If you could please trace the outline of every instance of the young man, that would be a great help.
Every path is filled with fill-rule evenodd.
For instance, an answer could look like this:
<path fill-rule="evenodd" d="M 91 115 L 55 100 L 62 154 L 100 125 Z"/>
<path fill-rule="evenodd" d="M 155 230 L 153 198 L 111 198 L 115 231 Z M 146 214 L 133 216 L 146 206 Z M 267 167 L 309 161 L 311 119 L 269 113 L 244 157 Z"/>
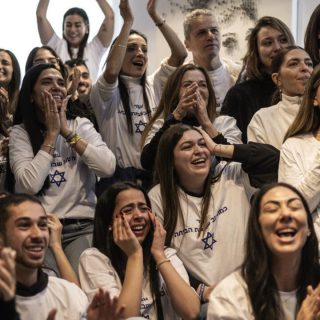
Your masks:
<path fill-rule="evenodd" d="M 220 113 L 221 106 L 227 92 L 235 83 L 241 68 L 241 65 L 237 64 L 230 60 L 220 58 L 221 37 L 220 30 L 216 18 L 210 10 L 204 9 L 196 9 L 186 15 L 183 25 L 184 25 L 185 45 L 188 50 L 192 53 L 193 59 L 192 63 L 204 67 L 207 71 L 211 79 L 216 97 L 217 105 L 217 113 Z"/>
<path fill-rule="evenodd" d="M 57 309 L 57 319 L 81 319 L 85 316 L 88 303 L 87 297 L 79 287 L 65 280 L 54 277 L 48 277 L 41 269 L 45 254 L 48 247 L 49 235 L 47 216 L 41 204 L 38 199 L 30 195 L 20 195 L 16 194 L 0 199 L 0 240 L 4 246 L 10 247 L 16 251 L 16 294 L 15 298 L 16 302 L 16 307 L 21 319 L 45 320 L 52 309 Z"/>

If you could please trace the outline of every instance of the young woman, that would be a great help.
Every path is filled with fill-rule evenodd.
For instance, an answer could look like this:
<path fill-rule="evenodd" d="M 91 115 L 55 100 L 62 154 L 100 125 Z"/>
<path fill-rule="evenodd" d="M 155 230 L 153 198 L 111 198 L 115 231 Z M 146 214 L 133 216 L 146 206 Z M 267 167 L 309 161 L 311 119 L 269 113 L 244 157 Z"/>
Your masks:
<path fill-rule="evenodd" d="M 89 246 L 93 225 L 94 208 L 96 203 L 95 190 L 96 175 L 101 176 L 109 176 L 113 174 L 115 167 L 115 158 L 94 128 L 91 122 L 85 118 L 73 117 L 66 109 L 67 99 L 65 82 L 60 71 L 50 64 L 40 64 L 31 68 L 25 75 L 21 88 L 17 109 L 14 118 L 14 126 L 11 131 L 9 145 L 10 166 L 15 178 L 15 191 L 38 195 L 46 211 L 56 214 L 60 219 L 63 226 L 63 247 L 74 269 L 77 270 L 78 259 L 82 251 Z"/>
<path fill-rule="evenodd" d="M 117 161 L 117 167 L 114 177 L 109 180 L 101 182 L 98 194 L 114 182 L 128 180 L 142 183 L 146 188 L 150 183 L 151 177 L 149 173 L 142 169 L 140 162 L 141 145 L 141 136 L 147 123 L 156 109 L 165 82 L 175 68 L 182 64 L 187 54 L 186 50 L 174 31 L 160 17 L 156 11 L 157 0 L 149 0 L 147 6 L 148 13 L 159 28 L 170 46 L 171 56 L 163 62 L 158 70 L 151 77 L 146 77 L 146 71 L 148 59 L 148 47 L 147 40 L 144 35 L 132 29 L 133 17 L 128 0 L 120 0 L 120 13 L 123 19 L 123 24 L 119 35 L 114 42 L 111 50 L 107 59 L 106 68 L 103 74 L 92 88 L 91 103 L 96 115 L 102 137 L 115 154 Z"/>
<path fill-rule="evenodd" d="M 290 46 L 281 50 L 273 57 L 271 67 L 272 79 L 278 88 L 275 94 L 275 98 L 271 107 L 263 108 L 256 112 L 250 122 L 247 130 L 248 136 L 248 140 L 251 141 L 271 144 L 279 150 L 283 142 L 284 137 L 289 127 L 294 120 L 299 110 L 305 88 L 313 70 L 313 64 L 311 58 L 305 50 L 297 46 Z"/>
<path fill-rule="evenodd" d="M 88 16 L 83 9 L 75 7 L 70 9 L 64 14 L 63 21 L 63 39 L 59 38 L 55 32 L 47 18 L 47 11 L 49 4 L 49 0 L 39 0 L 37 11 L 37 21 L 40 38 L 43 45 L 47 45 L 53 48 L 61 58 L 63 62 L 75 58 L 86 60 L 89 68 L 92 79 L 96 80 L 98 75 L 100 62 L 110 43 L 113 35 L 114 25 L 114 15 L 112 9 L 106 0 L 96 0 L 104 16 L 104 19 L 100 28 L 96 36 L 88 44 L 89 32 L 90 29 Z"/>
<path fill-rule="evenodd" d="M 193 285 L 201 295 L 205 286 L 215 285 L 223 278 L 240 265 L 243 260 L 244 250 L 244 239 L 249 209 L 249 198 L 253 191 L 246 173 L 242 171 L 240 163 L 229 163 L 221 162 L 212 170 L 212 154 L 219 157 L 234 158 L 244 146 L 245 148 L 244 156 L 234 160 L 244 162 L 255 161 L 252 165 L 253 170 L 264 171 L 263 167 L 270 158 L 267 152 L 263 153 L 264 160 L 248 149 L 248 145 L 227 145 L 215 144 L 206 132 L 184 124 L 176 124 L 167 129 L 160 141 L 155 164 L 156 178 L 159 183 L 149 193 L 153 208 L 166 230 L 166 244 L 176 249 L 179 257 L 183 262 L 191 278 Z M 204 294 L 204 299 L 208 296 L 205 289 Z M 215 177 L 211 178 L 214 171 Z"/>
<path fill-rule="evenodd" d="M 274 17 L 270 17 L 266 16 L 261 18 L 257 21 L 256 25 L 252 30 L 248 39 L 248 49 L 244 59 L 244 69 L 243 73 L 240 77 L 243 82 L 235 85 L 227 94 L 222 107 L 221 114 L 229 115 L 236 119 L 237 125 L 242 132 L 242 138 L 243 142 L 247 142 L 247 127 L 251 119 L 255 112 L 264 107 L 270 106 L 273 93 L 276 89 L 276 85 L 271 78 L 271 63 L 274 56 L 280 49 L 294 44 L 294 39 L 288 27 L 280 20 Z"/>
<path fill-rule="evenodd" d="M 320 36 L 319 22 L 320 16 L 320 5 L 318 5 L 314 10 L 309 20 L 305 33 L 304 39 L 305 49 L 309 54 L 315 66 L 319 64 L 320 62 L 320 46 L 319 42 Z"/>
<path fill-rule="evenodd" d="M 185 123 L 197 126 L 201 126 L 205 131 L 210 131 L 210 135 L 216 143 L 241 143 L 241 133 L 237 127 L 233 118 L 226 116 L 222 116 L 216 117 L 216 101 L 214 92 L 208 75 L 204 68 L 191 64 L 187 64 L 180 67 L 169 77 L 164 90 L 158 107 L 155 113 L 147 125 L 142 137 L 143 150 L 141 156 L 141 164 L 146 170 L 151 170 L 153 167 L 159 141 L 163 133 L 167 129 L 173 124 L 180 123 Z"/>
<path fill-rule="evenodd" d="M 312 212 L 316 231 L 319 240 L 320 234 L 320 153 L 319 154 L 320 141 L 320 68 L 316 67 L 310 79 L 305 92 L 302 103 L 296 118 L 290 127 L 285 137 L 285 141 L 281 148 L 279 168 L 279 181 L 283 181 L 296 186 L 306 199 Z"/>
<path fill-rule="evenodd" d="M 283 183 L 276 183 L 264 187 L 255 195 L 252 205 L 248 225 L 245 261 L 241 268 L 227 277 L 217 285 L 210 296 L 207 319 L 212 320 L 216 319 L 253 320 L 271 319 L 286 320 L 312 320 L 319 319 L 320 313 L 319 287 L 320 275 L 320 269 L 318 253 L 318 243 L 313 225 L 310 211 L 304 197 L 293 187 Z M 317 286 L 316 290 L 311 289 Z"/>
<path fill-rule="evenodd" d="M 6 189 L 10 189 L 9 182 L 6 182 L 7 162 L 7 157 L 9 137 L 9 133 L 12 123 L 13 114 L 16 108 L 18 93 L 19 93 L 20 79 L 20 67 L 18 61 L 15 56 L 11 51 L 4 49 L 0 49 L 0 191 L 2 192 Z"/>
<path fill-rule="evenodd" d="M 150 200 L 144 190 L 131 182 L 120 182 L 113 185 L 100 196 L 96 207 L 93 243 L 93 248 L 87 249 L 80 257 L 79 275 L 82 287 L 90 299 L 99 287 L 109 291 L 112 296 L 118 295 L 118 305 L 126 305 L 125 318 L 139 315 L 149 319 L 197 319 L 199 311 L 199 300 L 193 289 L 189 286 L 188 277 L 181 261 L 177 257 L 174 249 L 164 247 L 165 231 L 151 210 Z"/>
<path fill-rule="evenodd" d="M 43 45 L 45 46 L 37 47 L 33 48 L 28 55 L 25 67 L 25 72 L 27 72 L 32 66 L 45 63 L 49 63 L 54 65 L 57 69 L 61 70 L 62 73 L 65 78 L 66 76 L 66 71 L 62 62 L 57 53 L 51 47 L 47 46 Z"/>

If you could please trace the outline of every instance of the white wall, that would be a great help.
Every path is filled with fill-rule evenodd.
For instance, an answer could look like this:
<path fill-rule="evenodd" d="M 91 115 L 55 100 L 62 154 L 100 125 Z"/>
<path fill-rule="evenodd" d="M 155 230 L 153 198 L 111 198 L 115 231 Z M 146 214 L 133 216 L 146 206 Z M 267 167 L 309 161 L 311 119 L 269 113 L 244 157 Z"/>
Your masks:
<path fill-rule="evenodd" d="M 36 19 L 36 8 L 39 0 L 1 0 L 0 39 L 0 48 L 6 48 L 11 50 L 17 55 L 23 73 L 26 59 L 30 50 L 34 47 L 41 45 L 37 30 Z M 257 0 L 258 4 L 258 17 L 265 15 L 272 15 L 281 19 L 291 27 L 293 34 L 297 36 L 298 41 L 302 40 L 305 27 L 311 13 L 314 8 L 319 2 L 319 0 Z M 145 33 L 148 37 L 149 41 L 149 71 L 153 71 L 158 66 L 160 61 L 169 53 L 167 46 L 163 39 L 161 34 L 154 25 L 146 11 L 146 6 L 147 0 L 130 0 L 132 5 L 135 17 L 134 28 Z M 95 35 L 103 19 L 103 16 L 95 0 L 51 0 L 48 12 L 48 16 L 56 32 L 61 36 L 62 30 L 62 18 L 65 11 L 71 7 L 76 6 L 83 8 L 88 14 L 90 21 L 90 38 Z M 159 0 L 159 12 L 163 13 L 165 18 L 174 28 L 183 40 L 182 22 L 183 18 L 183 14 L 178 12 L 172 13 L 169 4 L 170 0 Z M 116 13 L 116 27 L 115 34 L 118 34 L 122 21 L 118 14 L 118 6 L 119 0 L 109 0 Z M 302 12 L 298 16 L 300 21 L 296 21 L 296 7 Z M 180 4 L 184 2 L 187 3 L 187 0 L 175 0 Z"/>

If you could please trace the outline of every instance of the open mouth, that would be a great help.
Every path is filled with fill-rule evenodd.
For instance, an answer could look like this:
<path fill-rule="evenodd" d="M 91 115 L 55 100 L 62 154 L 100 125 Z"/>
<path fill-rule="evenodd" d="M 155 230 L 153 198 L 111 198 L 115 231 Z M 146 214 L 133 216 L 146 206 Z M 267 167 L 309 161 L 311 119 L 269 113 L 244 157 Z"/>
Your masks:
<path fill-rule="evenodd" d="M 42 245 L 29 245 L 31 246 L 27 246 L 25 249 L 31 258 L 42 258 L 44 254 L 44 249 L 46 248 Z"/>
<path fill-rule="evenodd" d="M 286 228 L 288 229 L 283 229 L 276 231 L 277 236 L 281 238 L 292 238 L 297 234 L 297 230 L 292 228 Z"/>
<path fill-rule="evenodd" d="M 143 67 L 144 66 L 144 62 L 142 61 L 134 61 L 133 64 L 134 65 L 138 67 Z"/>
<path fill-rule="evenodd" d="M 134 225 L 136 226 L 131 226 L 131 229 L 136 236 L 141 236 L 144 232 L 144 228 L 145 230 L 146 225 Z"/>
<path fill-rule="evenodd" d="M 193 160 L 191 163 L 194 165 L 202 165 L 206 163 L 206 159 L 202 158 L 198 158 L 200 159 Z"/>

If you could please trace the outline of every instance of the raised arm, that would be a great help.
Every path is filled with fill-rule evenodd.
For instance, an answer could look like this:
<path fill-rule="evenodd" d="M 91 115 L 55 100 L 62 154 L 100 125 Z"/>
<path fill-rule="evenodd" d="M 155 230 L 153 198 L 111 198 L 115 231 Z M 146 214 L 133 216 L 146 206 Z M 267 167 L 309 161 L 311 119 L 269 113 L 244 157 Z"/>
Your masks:
<path fill-rule="evenodd" d="M 125 318 L 136 316 L 140 316 L 140 308 L 142 293 L 143 271 L 143 256 L 142 249 L 136 237 L 133 233 L 127 221 L 122 213 L 116 215 L 113 225 L 113 237 L 115 242 L 127 256 L 127 261 L 124 280 L 121 291 L 118 298 L 118 306 L 119 310 L 124 304 L 126 307 L 124 314 Z"/>
<path fill-rule="evenodd" d="M 123 19 L 123 24 L 120 33 L 110 51 L 107 61 L 106 69 L 104 72 L 104 77 L 107 83 L 111 83 L 115 82 L 120 72 L 126 52 L 129 35 L 134 20 L 130 6 L 128 0 L 120 0 L 120 4 L 119 6 L 121 15 Z"/>
<path fill-rule="evenodd" d="M 183 64 L 184 61 L 188 54 L 184 45 L 179 38 L 173 29 L 167 24 L 165 20 L 160 17 L 156 10 L 156 7 L 158 0 L 148 0 L 147 9 L 150 16 L 163 35 L 169 46 L 171 51 L 171 55 L 168 60 L 168 64 L 171 66 L 177 67 Z"/>
<path fill-rule="evenodd" d="M 112 39 L 113 34 L 114 30 L 114 13 L 111 7 L 106 0 L 96 0 L 99 6 L 105 17 L 101 25 L 97 35 L 104 47 L 108 47 Z"/>
<path fill-rule="evenodd" d="M 41 42 L 44 45 L 46 45 L 54 34 L 54 30 L 47 18 L 47 11 L 49 4 L 49 0 L 39 0 L 36 13 L 38 30 Z"/>
<path fill-rule="evenodd" d="M 185 281 L 174 266 L 175 261 L 172 261 L 166 257 L 164 250 L 164 245 L 166 234 L 166 232 L 158 219 L 154 215 L 153 213 L 149 213 L 150 217 L 154 225 L 154 234 L 151 252 L 155 260 L 158 269 L 165 283 L 174 308 L 177 314 L 184 319 L 198 319 L 200 311 L 200 302 L 198 296 L 188 283 Z M 182 262 L 179 268 L 183 267 Z"/>
<path fill-rule="evenodd" d="M 61 240 L 62 225 L 58 217 L 54 214 L 48 214 L 48 225 L 50 232 L 50 238 L 49 245 L 54 255 L 61 277 L 66 280 L 75 284 L 80 287 L 80 284 L 76 274 L 72 268 L 70 263 L 63 250 Z"/>

